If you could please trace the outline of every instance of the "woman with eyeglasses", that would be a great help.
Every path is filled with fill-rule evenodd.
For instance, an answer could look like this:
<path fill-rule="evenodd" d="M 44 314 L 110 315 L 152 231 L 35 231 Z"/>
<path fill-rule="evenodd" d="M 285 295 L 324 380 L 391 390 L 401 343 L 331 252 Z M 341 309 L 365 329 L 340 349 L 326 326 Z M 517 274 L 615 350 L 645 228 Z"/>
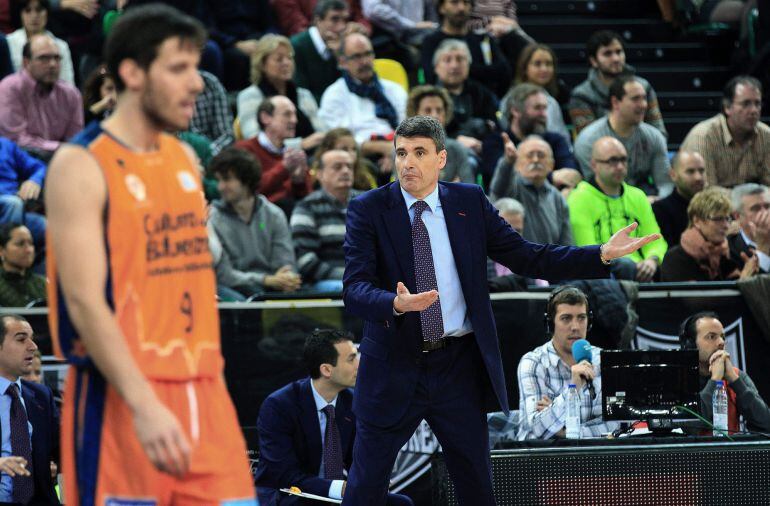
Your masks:
<path fill-rule="evenodd" d="M 45 34 L 53 38 L 59 50 L 59 55 L 61 63 L 59 78 L 71 84 L 75 85 L 72 59 L 69 46 L 64 40 L 56 37 L 46 29 L 50 10 L 49 0 L 20 0 L 12 3 L 12 24 L 21 27 L 7 35 L 7 39 L 14 71 L 18 71 L 22 68 L 23 60 L 22 49 L 31 36 Z"/>
<path fill-rule="evenodd" d="M 700 192 L 693 197 L 688 207 L 689 227 L 682 233 L 679 245 L 669 249 L 661 266 L 661 281 L 720 281 L 751 278 L 758 270 L 758 257 L 741 254 L 741 263 L 733 261 L 730 257 L 727 236 L 733 219 L 731 202 L 728 190 L 720 187 L 711 187 Z"/>

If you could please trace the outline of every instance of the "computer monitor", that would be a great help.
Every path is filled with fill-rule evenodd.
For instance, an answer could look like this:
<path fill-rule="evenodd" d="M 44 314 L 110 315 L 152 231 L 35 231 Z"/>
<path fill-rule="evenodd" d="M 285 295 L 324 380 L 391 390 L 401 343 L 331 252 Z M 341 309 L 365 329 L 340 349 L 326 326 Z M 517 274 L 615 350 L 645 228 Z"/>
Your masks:
<path fill-rule="evenodd" d="M 696 413 L 699 413 L 699 378 L 697 350 L 635 350 L 631 351 L 603 350 L 601 354 L 602 403 L 603 419 L 627 422 L 646 421 L 650 430 L 668 430 L 674 427 L 674 422 L 698 420 L 693 414 L 677 406 L 682 406 Z"/>

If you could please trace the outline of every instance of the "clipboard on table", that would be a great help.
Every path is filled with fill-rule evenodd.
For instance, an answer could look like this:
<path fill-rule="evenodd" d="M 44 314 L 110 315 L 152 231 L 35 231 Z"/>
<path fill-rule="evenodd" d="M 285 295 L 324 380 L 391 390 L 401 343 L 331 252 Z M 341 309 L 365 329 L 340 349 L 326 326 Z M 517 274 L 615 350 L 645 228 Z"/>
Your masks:
<path fill-rule="evenodd" d="M 341 504 L 341 500 L 313 494 L 302 492 L 297 489 L 293 490 L 288 488 L 281 488 L 280 492 L 299 497 L 335 504 Z"/>

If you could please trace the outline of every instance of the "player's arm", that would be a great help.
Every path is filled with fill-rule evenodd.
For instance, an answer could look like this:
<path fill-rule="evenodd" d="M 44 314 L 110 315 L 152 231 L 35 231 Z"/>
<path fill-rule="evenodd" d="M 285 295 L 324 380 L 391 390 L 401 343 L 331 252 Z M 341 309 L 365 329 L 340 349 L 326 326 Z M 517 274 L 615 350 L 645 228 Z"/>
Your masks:
<path fill-rule="evenodd" d="M 92 360 L 110 384 L 125 401 L 132 413 L 137 436 L 149 458 L 158 469 L 176 475 L 183 475 L 189 467 L 190 447 L 178 421 L 170 411 L 160 402 L 130 353 L 127 343 L 104 296 L 108 268 L 104 235 L 104 213 L 107 196 L 105 180 L 95 160 L 83 148 L 67 145 L 58 151 L 49 168 L 46 195 L 46 204 L 51 245 L 57 259 L 59 282 L 73 323 Z"/>

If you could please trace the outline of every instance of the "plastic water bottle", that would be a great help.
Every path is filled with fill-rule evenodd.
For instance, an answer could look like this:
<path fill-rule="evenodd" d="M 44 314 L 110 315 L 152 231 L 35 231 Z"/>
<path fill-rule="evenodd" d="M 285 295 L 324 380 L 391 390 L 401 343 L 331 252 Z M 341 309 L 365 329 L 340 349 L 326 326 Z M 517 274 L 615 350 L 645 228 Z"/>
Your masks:
<path fill-rule="evenodd" d="M 580 439 L 581 429 L 581 422 L 580 415 L 581 407 L 580 398 L 575 384 L 568 384 L 567 403 L 566 430 L 566 439 Z"/>
<path fill-rule="evenodd" d="M 728 426 L 728 403 L 727 394 L 724 381 L 720 380 L 716 382 L 716 387 L 713 393 L 712 399 L 713 421 L 714 428 L 713 433 L 714 436 L 725 436 Z"/>

